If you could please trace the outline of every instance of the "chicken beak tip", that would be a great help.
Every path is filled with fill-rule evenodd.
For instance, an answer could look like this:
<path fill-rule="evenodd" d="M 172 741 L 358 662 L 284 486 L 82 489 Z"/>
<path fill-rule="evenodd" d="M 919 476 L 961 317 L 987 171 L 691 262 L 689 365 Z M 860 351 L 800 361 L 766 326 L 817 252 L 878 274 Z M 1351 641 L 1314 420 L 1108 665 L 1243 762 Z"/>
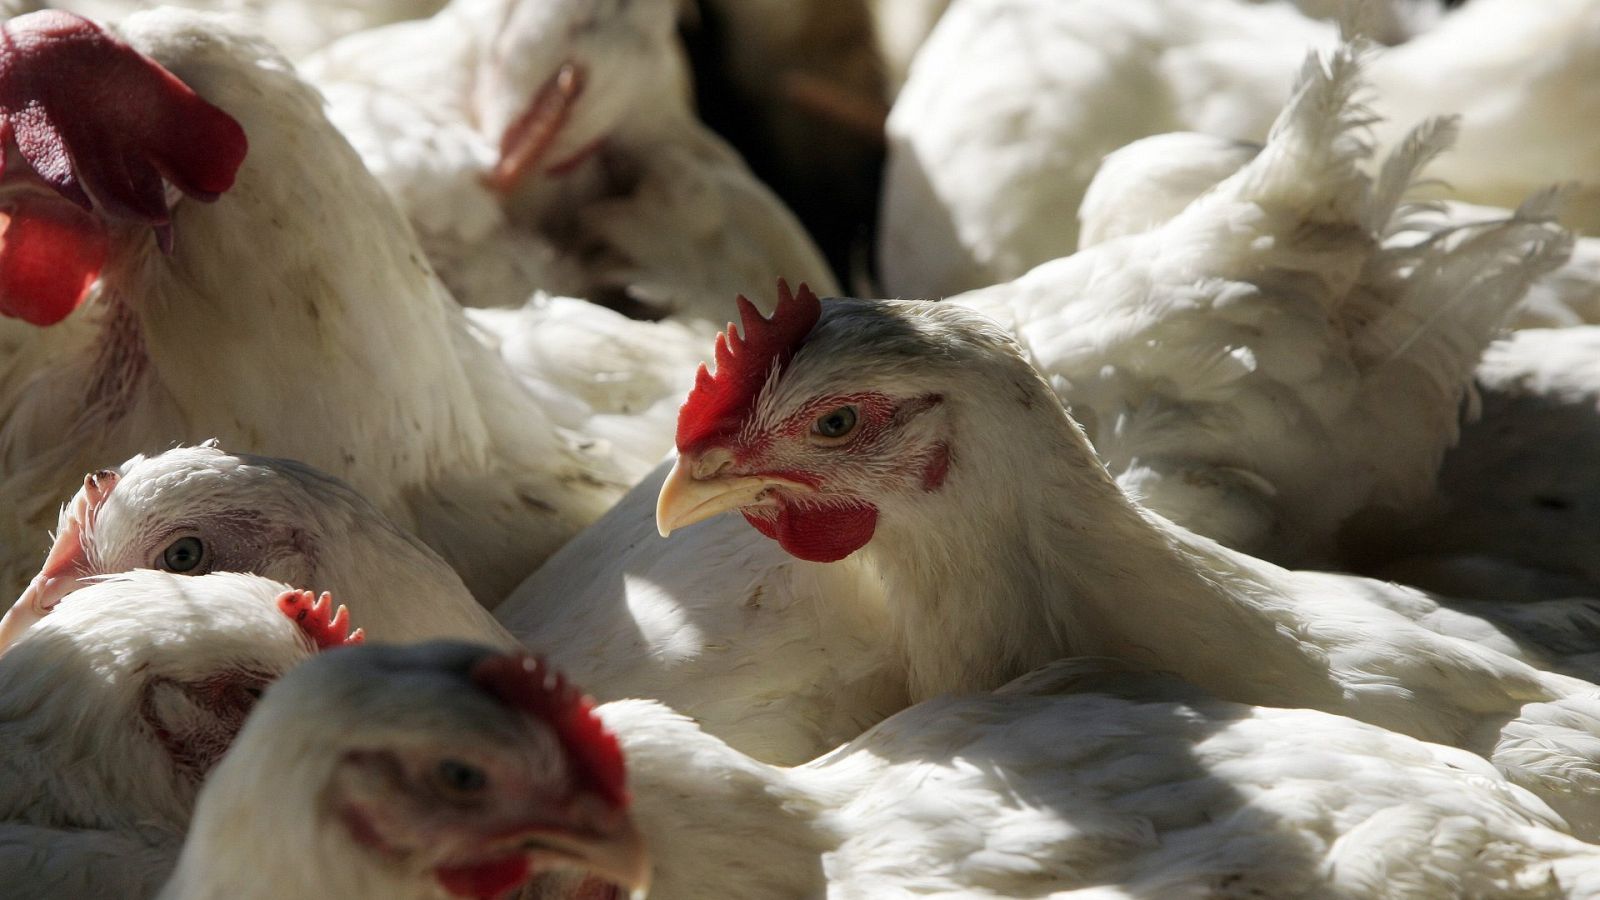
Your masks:
<path fill-rule="evenodd" d="M 689 473 L 693 466 L 686 466 L 683 457 L 679 455 L 664 481 L 658 495 L 655 513 L 657 531 L 662 538 L 668 538 L 677 525 L 674 520 L 679 512 L 680 499 L 685 489 L 685 482 L 692 481 Z"/>

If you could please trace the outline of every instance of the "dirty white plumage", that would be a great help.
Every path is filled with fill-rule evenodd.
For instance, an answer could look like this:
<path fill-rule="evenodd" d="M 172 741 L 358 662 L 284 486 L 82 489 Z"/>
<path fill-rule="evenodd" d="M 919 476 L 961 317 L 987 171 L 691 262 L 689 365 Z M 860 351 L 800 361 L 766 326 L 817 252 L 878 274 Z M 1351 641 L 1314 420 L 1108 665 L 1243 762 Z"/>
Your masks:
<path fill-rule="evenodd" d="M 570 534 L 595 517 L 635 478 L 597 445 L 560 428 L 493 350 L 482 345 L 429 268 L 404 219 L 320 111 L 320 99 L 263 43 L 232 30 L 224 19 L 174 9 L 138 14 L 121 25 L 119 33 L 240 121 L 251 147 L 233 188 L 211 205 L 182 198 L 172 208 L 175 253 L 162 256 L 145 228 L 118 226 L 98 297 L 61 324 L 42 331 L 9 360 L 1 394 L 0 458 L 5 472 L 5 582 L 17 590 L 37 561 L 55 506 L 86 472 L 139 453 L 216 437 L 233 447 L 303 460 L 348 481 L 457 568 L 480 601 L 492 604 Z"/>
<path fill-rule="evenodd" d="M 0 660 L 0 876 L 12 897 L 145 896 L 160 884 L 176 857 L 205 769 L 226 747 L 252 699 L 246 694 L 312 655 L 317 646 L 275 603 L 287 586 L 256 576 L 218 574 L 195 579 L 149 571 L 114 577 L 76 593 Z M 172 756 L 175 747 L 203 751 L 192 759 Z M 170 747 L 156 734 L 159 727 L 175 741 Z"/>

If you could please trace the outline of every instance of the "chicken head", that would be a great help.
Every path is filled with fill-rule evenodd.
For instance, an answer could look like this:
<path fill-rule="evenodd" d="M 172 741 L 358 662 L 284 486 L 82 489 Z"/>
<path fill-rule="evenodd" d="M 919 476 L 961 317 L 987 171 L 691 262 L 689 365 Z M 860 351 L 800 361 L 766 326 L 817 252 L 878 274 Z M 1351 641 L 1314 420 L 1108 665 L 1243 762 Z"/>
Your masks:
<path fill-rule="evenodd" d="M 0 312 L 44 327 L 62 320 L 81 303 L 108 258 L 109 223 L 131 223 L 151 227 L 162 250 L 172 249 L 168 186 L 196 199 L 212 201 L 229 189 L 248 148 L 244 131 L 232 117 L 203 100 L 174 75 L 90 21 L 70 13 L 48 10 L 13 18 L 0 25 L 0 132 L 5 154 L 0 169 Z"/>
<path fill-rule="evenodd" d="M 540 661 L 524 654 L 504 655 L 470 644 L 439 642 L 401 647 L 376 645 L 325 655 L 274 686 L 203 793 L 169 896 L 206 895 L 201 886 L 227 876 L 233 857 L 226 848 L 211 846 L 237 807 L 258 802 L 251 790 L 301 785 L 306 793 L 261 816 L 244 816 L 285 852 L 276 855 L 297 868 L 272 882 L 278 890 L 290 887 L 295 874 L 314 869 L 321 889 L 340 896 L 452 897 L 501 898 L 542 872 L 641 893 L 648 883 L 649 862 L 629 815 L 622 757 L 616 740 L 595 717 L 590 701 Z M 337 854 L 338 866 L 307 866 L 303 854 Z"/>
<path fill-rule="evenodd" d="M 731 326 L 717 338 L 715 375 L 702 368 L 695 386 L 681 410 L 677 435 L 678 459 L 659 496 L 656 521 L 662 535 L 727 510 L 739 509 L 753 526 L 800 559 L 830 563 L 857 551 L 873 537 L 884 502 L 896 496 L 940 491 L 949 472 L 950 452 L 943 424 L 944 393 L 916 375 L 918 364 L 905 340 L 920 328 L 916 318 L 881 318 L 906 334 L 854 335 L 872 346 L 869 365 L 837 365 L 840 356 L 816 338 L 824 313 L 819 299 L 803 285 L 794 294 L 780 281 L 780 302 L 771 319 L 765 319 L 742 297 L 738 299 L 745 333 L 741 337 Z M 836 320 L 826 329 L 835 334 L 851 327 Z"/>

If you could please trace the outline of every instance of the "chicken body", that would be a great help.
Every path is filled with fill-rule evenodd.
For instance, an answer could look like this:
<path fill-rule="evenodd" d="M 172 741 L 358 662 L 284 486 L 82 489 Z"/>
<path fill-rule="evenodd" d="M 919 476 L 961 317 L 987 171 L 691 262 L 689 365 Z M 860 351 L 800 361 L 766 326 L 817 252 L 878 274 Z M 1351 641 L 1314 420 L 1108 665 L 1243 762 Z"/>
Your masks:
<path fill-rule="evenodd" d="M 1445 154 L 1454 131 L 1447 120 L 1425 124 L 1369 178 L 1357 53 L 1342 47 L 1325 60 L 1312 57 L 1260 153 L 1202 136 L 1165 135 L 1130 161 L 1132 147 L 1113 155 L 1094 208 L 1122 215 L 1093 217 L 1097 243 L 1009 282 L 949 299 L 1003 323 L 1072 411 L 1110 471 L 1145 507 L 1233 548 L 1288 566 L 1337 565 L 1341 528 L 1367 508 L 1408 509 L 1432 491 L 1441 458 L 1458 436 L 1458 414 L 1482 351 L 1532 283 L 1564 261 L 1571 243 L 1535 198 L 1524 211 L 1473 225 L 1437 226 L 1407 240 L 1396 235 L 1416 226 L 1401 199 L 1426 163 Z M 1213 178 L 1212 164 L 1237 168 L 1209 190 L 1188 190 Z M 1210 154 L 1183 152 L 1194 143 L 1223 145 Z M 1159 222 L 1128 219 L 1133 208 Z"/>
<path fill-rule="evenodd" d="M 1535 896 L 1547 890 L 1577 897 L 1595 889 L 1597 849 L 1572 837 L 1548 808 L 1469 754 L 1315 711 L 1251 707 L 1215 700 L 1170 679 L 1115 671 L 1095 662 L 1066 659 L 992 693 L 932 699 L 905 711 L 810 765 L 786 770 L 754 766 L 683 718 L 653 704 L 627 700 L 598 708 L 628 758 L 638 826 L 656 861 L 652 897 L 693 897 L 710 884 L 729 895 L 771 898 L 819 893 L 823 881 L 830 896 L 909 897 L 933 894 L 973 897 L 1211 896 L 1235 890 L 1273 896 L 1388 896 L 1400 885 L 1419 894 Z M 744 863 L 751 841 L 761 842 L 759 871 Z"/>
<path fill-rule="evenodd" d="M 464 310 L 480 341 L 497 353 L 527 392 L 537 397 L 557 429 L 571 430 L 609 457 L 631 485 L 646 476 L 670 449 L 677 406 L 690 387 L 695 367 L 703 360 L 706 344 L 705 329 L 670 321 L 641 321 L 578 298 L 549 296 L 540 292 L 519 308 L 475 308 Z"/>
<path fill-rule="evenodd" d="M 1258 337 L 1240 324 L 1242 302 L 1221 291 L 1210 292 L 1229 307 L 1209 309 L 1188 333 L 1147 327 L 1077 358 L 1030 345 L 1030 355 L 1072 407 L 1119 481 L 1149 506 L 1181 524 L 1276 563 L 1295 561 L 1267 542 L 1240 542 L 1241 525 L 1271 522 L 1319 533 L 1316 523 L 1285 511 L 1291 496 L 1336 481 L 1344 487 L 1317 515 L 1337 508 L 1365 478 L 1359 469 L 1388 473 L 1371 502 L 1332 532 L 1321 525 L 1322 542 L 1309 559 L 1499 605 L 1491 614 L 1537 621 L 1535 630 L 1572 629 L 1562 618 L 1592 619 L 1573 598 L 1600 594 L 1581 535 L 1596 480 L 1583 463 L 1593 455 L 1597 374 L 1587 361 L 1595 345 L 1594 328 L 1580 327 L 1600 314 L 1600 238 L 1579 238 L 1565 264 L 1538 278 L 1562 242 L 1538 242 L 1534 200 L 1518 213 L 1459 203 L 1421 206 L 1395 220 L 1373 264 L 1392 274 L 1358 281 L 1342 311 L 1350 321 L 1324 330 L 1323 354 L 1347 346 L 1348 391 L 1337 391 L 1333 367 L 1300 369 L 1263 364 L 1279 335 L 1287 348 L 1304 336 L 1262 319 Z M 1143 139 L 1110 155 L 1092 184 L 1082 213 L 1087 260 L 1096 245 L 1148 231 L 1175 244 L 1171 221 L 1204 194 L 1214 199 L 1261 148 L 1204 135 L 1179 133 Z M 1321 414 L 1303 415 L 1260 448 L 1261 462 L 1205 472 L 1174 485 L 1146 466 L 1128 467 L 1126 456 L 1145 454 L 1180 435 L 1196 444 L 1192 419 L 1218 398 L 1214 380 L 1189 378 L 1188 355 L 1171 351 L 1186 346 L 1249 353 L 1250 375 L 1231 382 L 1236 389 L 1266 378 L 1272 403 L 1249 403 L 1249 389 L 1234 390 L 1215 410 L 1230 415 L 1222 445 L 1180 448 L 1206 463 L 1238 457 L 1244 436 L 1269 419 L 1242 415 L 1299 399 L 1290 409 L 1340 410 L 1342 425 L 1317 440 L 1325 449 L 1378 427 L 1345 456 L 1357 469 L 1284 488 L 1319 465 L 1288 466 L 1288 482 L 1268 472 L 1292 456 L 1296 441 Z M 1057 261 L 1007 286 L 974 291 L 957 299 L 1002 319 L 1035 320 L 1018 330 L 1025 345 L 1038 333 L 1066 348 L 1079 347 L 1091 319 L 1060 317 L 1077 328 L 1062 328 L 1011 297 L 1022 285 L 1074 268 Z M 1508 322 L 1528 331 L 1488 343 L 1469 390 L 1459 374 L 1482 347 L 1495 311 L 1513 302 L 1527 279 L 1536 278 Z M 1403 349 L 1391 354 L 1362 353 L 1348 339 L 1359 335 Z M 1187 492 L 1235 495 L 1239 503 L 1182 504 Z M 1361 296 L 1397 300 L 1387 317 L 1373 319 Z M 1567 652 L 1588 653 L 1590 625 L 1563 639 Z M 1271 379 L 1272 371 L 1315 376 L 1315 390 Z M 1474 302 L 1452 286 L 1452 272 L 1477 278 Z M 1132 352 L 1131 366 L 1099 365 L 1120 350 Z M 1250 510 L 1252 499 L 1268 518 L 1218 514 Z M 1467 410 L 1456 447 L 1455 405 Z M 1488 253 L 1505 253 L 1497 276 Z M 1523 599 L 1544 601 L 1541 607 L 1512 608 Z M 1140 345 L 1144 336 L 1159 336 L 1159 345 Z M 1430 462 L 1443 452 L 1443 469 Z M 1535 238 L 1520 251 L 1521 236 Z"/>
<path fill-rule="evenodd" d="M 656 702 L 621 701 L 596 708 L 627 769 L 626 825 L 611 819 L 576 834 L 558 817 L 522 849 L 534 897 L 575 898 L 648 884 L 651 897 L 951 896 L 1207 895 L 1234 889 L 1280 896 L 1385 896 L 1398 885 L 1420 894 L 1581 895 L 1595 889 L 1600 849 L 1572 838 L 1551 810 L 1471 755 L 1315 711 L 1252 708 L 1213 700 L 1172 680 L 1074 660 L 1058 663 L 991 694 L 940 698 L 906 711 L 811 765 L 786 770 L 756 763 Z M 495 803 L 477 804 L 464 814 L 416 787 L 422 764 L 463 752 L 467 734 L 486 782 L 539 810 L 543 793 L 577 795 L 576 810 L 595 810 L 581 778 L 594 749 L 564 739 L 559 718 L 496 704 L 473 673 L 497 664 L 487 648 L 434 644 L 404 648 L 362 648 L 323 655 L 274 685 L 201 798 L 181 864 L 164 898 L 207 898 L 257 883 L 292 890 L 336 889 L 347 897 L 437 897 L 441 858 L 493 858 Z M 381 832 L 453 845 L 403 844 L 379 854 L 336 809 L 393 809 Z M 361 791 L 359 753 L 394 760 L 393 776 Z M 264 859 L 244 849 L 270 836 L 289 851 Z M 280 799 L 266 812 L 250 800 L 265 791 Z M 564 848 L 560 858 L 540 858 L 540 845 Z"/>
<path fill-rule="evenodd" d="M 1494 650 L 1429 630 L 1362 595 L 1350 580 L 1290 571 L 1227 549 L 1136 506 L 1110 479 L 1077 426 L 1007 337 L 976 315 L 948 304 L 845 301 L 832 304 L 773 374 L 715 420 L 723 430 L 686 441 L 685 432 L 720 381 L 691 397 L 680 420 L 680 458 L 663 488 L 657 516 L 664 533 L 733 508 L 798 557 L 823 561 L 851 556 L 882 580 L 890 627 L 883 639 L 900 655 L 911 701 L 950 691 L 991 689 L 1026 670 L 1067 655 L 1108 656 L 1169 671 L 1223 698 L 1256 705 L 1316 708 L 1481 753 L 1570 818 L 1580 834 L 1595 833 L 1593 738 L 1600 730 L 1600 693 L 1593 684 L 1542 672 Z M 804 323 L 803 307 L 779 308 L 778 318 Z"/>
<path fill-rule="evenodd" d="M 889 153 L 880 215 L 879 274 L 887 296 L 935 298 L 1006 281 L 1077 249 L 1076 211 L 1102 157 L 1137 138 L 1165 132 L 1195 130 L 1243 139 L 1260 139 L 1285 100 L 1294 69 L 1309 48 L 1334 44 L 1334 26 L 1308 19 L 1288 4 L 1248 4 L 1231 0 L 1212 0 L 1174 5 L 1160 2 L 1033 2 L 1029 0 L 956 0 L 941 18 L 916 58 L 888 119 Z"/>
<path fill-rule="evenodd" d="M 708 732 L 762 761 L 792 765 L 805 762 L 855 736 L 909 703 L 895 648 L 883 639 L 890 625 L 883 586 L 874 573 L 850 561 L 828 566 L 795 558 L 736 518 L 714 521 L 663 542 L 655 532 L 654 507 L 669 466 L 663 464 L 598 521 L 567 544 L 494 611 L 497 619 L 531 650 L 544 655 L 602 701 L 644 696 L 659 700 L 702 723 Z"/>

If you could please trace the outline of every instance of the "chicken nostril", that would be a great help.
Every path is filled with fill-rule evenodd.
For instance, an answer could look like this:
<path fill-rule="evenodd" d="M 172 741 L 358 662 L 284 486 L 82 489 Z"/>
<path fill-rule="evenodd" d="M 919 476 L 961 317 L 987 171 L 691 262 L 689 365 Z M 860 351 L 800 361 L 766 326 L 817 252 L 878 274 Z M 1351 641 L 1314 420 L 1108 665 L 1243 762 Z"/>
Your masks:
<path fill-rule="evenodd" d="M 704 480 L 716 478 L 728 473 L 735 461 L 731 453 L 721 449 L 712 449 L 695 461 L 693 473 L 696 480 Z"/>

